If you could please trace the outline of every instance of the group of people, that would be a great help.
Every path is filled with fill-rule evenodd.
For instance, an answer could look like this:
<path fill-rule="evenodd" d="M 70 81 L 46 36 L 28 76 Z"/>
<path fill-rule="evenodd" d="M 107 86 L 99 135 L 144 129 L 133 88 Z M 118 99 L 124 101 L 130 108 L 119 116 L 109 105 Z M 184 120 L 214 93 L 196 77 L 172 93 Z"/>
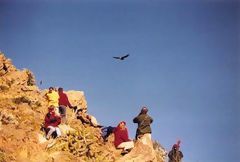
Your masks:
<path fill-rule="evenodd" d="M 52 137 L 55 138 L 61 136 L 61 132 L 58 126 L 62 123 L 66 123 L 67 118 L 66 111 L 67 107 L 71 108 L 75 113 L 76 114 L 76 118 L 80 120 L 83 124 L 89 124 L 92 126 L 96 127 L 100 127 L 95 117 L 86 113 L 86 109 L 85 107 L 79 108 L 77 106 L 73 106 L 70 102 L 66 93 L 64 93 L 63 88 L 59 87 L 61 88 L 56 89 L 52 87 L 49 87 L 48 91 L 45 95 L 45 97 L 48 102 L 48 113 L 46 114 L 43 129 L 44 130 L 46 134 L 46 138 L 48 139 Z"/>
<path fill-rule="evenodd" d="M 153 121 L 153 119 L 148 115 L 148 111 L 147 107 L 143 107 L 141 110 L 141 111 L 138 116 L 133 119 L 133 122 L 138 124 L 138 127 L 137 127 L 135 139 L 138 140 L 142 140 L 140 141 L 144 144 L 147 144 L 147 140 L 150 140 L 151 142 L 151 129 L 150 125 Z M 128 131 L 126 127 L 126 122 L 123 121 L 118 124 L 118 126 L 113 130 L 114 136 L 114 143 L 116 148 L 120 148 L 123 149 L 123 154 L 128 153 L 134 146 L 134 142 L 128 138 Z M 183 157 L 183 153 L 179 150 L 180 146 L 180 141 L 178 141 L 176 145 L 175 143 L 172 147 L 172 150 L 168 153 L 169 161 L 170 162 L 180 162 Z"/>
<path fill-rule="evenodd" d="M 46 131 L 46 138 L 48 139 L 52 137 L 54 138 L 57 137 L 61 136 L 61 132 L 59 128 L 58 129 L 58 125 L 65 122 L 66 120 L 66 108 L 68 107 L 74 109 L 76 109 L 76 107 L 71 105 L 69 101 L 68 96 L 63 92 L 63 88 L 59 87 L 57 91 L 54 87 L 50 87 L 48 91 L 45 95 L 46 98 L 48 102 L 48 112 L 45 117 L 44 128 L 45 133 Z"/>
<path fill-rule="evenodd" d="M 153 121 L 153 119 L 147 114 L 148 110 L 147 107 L 143 107 L 141 110 L 141 111 L 138 116 L 133 119 L 133 122 L 138 124 L 138 127 L 136 133 L 135 140 L 142 140 L 142 142 L 146 144 L 146 141 L 147 137 L 150 141 L 151 139 L 151 129 L 150 125 Z M 125 121 L 121 121 L 115 129 L 113 129 L 114 137 L 114 143 L 115 147 L 119 149 L 123 149 L 122 154 L 126 154 L 127 153 L 134 147 L 134 141 L 129 139 L 128 132 Z"/>
<path fill-rule="evenodd" d="M 131 151 L 134 146 L 134 141 L 129 138 L 127 126 L 125 121 L 121 121 L 116 127 L 104 127 L 99 125 L 94 117 L 85 113 L 83 109 L 77 109 L 77 107 L 70 104 L 68 97 L 63 91 L 63 88 L 59 88 L 56 90 L 51 86 L 45 96 L 48 102 L 48 112 L 45 117 L 44 129 L 46 133 L 46 138 L 48 139 L 52 137 L 55 138 L 61 136 L 61 132 L 58 126 L 62 122 L 66 122 L 66 108 L 68 107 L 72 109 L 76 112 L 76 117 L 81 120 L 83 124 L 89 124 L 95 127 L 102 127 L 101 131 L 106 133 L 101 137 L 106 141 L 108 136 L 112 133 L 114 134 L 114 144 L 117 149 L 122 149 L 122 153 L 123 155 Z M 148 115 L 148 108 L 144 106 L 141 110 L 139 114 L 133 119 L 133 122 L 138 124 L 136 132 L 135 140 L 141 140 L 142 143 L 147 144 L 147 140 L 151 141 L 151 135 L 152 131 L 150 126 L 153 121 L 152 117 Z M 183 153 L 179 150 L 180 146 L 180 142 L 173 145 L 172 150 L 168 153 L 169 158 L 169 162 L 179 162 L 183 157 Z"/>

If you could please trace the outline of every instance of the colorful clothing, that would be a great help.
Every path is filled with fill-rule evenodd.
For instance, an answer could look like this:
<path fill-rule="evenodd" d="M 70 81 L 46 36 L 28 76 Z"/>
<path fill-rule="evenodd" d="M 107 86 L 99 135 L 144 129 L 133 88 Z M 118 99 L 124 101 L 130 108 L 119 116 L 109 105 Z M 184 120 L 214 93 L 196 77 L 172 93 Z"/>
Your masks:
<path fill-rule="evenodd" d="M 61 118 L 55 114 L 54 110 L 53 112 L 46 113 L 48 114 L 45 117 L 45 129 L 47 136 L 46 134 L 47 139 L 51 138 L 49 137 L 52 136 L 54 132 L 56 132 L 56 136 L 59 137 L 61 134 L 61 132 L 59 128 L 58 127 L 58 126 L 61 122 Z"/>
<path fill-rule="evenodd" d="M 45 128 L 47 128 L 49 126 L 57 127 L 61 122 L 61 120 L 60 116 L 58 116 L 54 113 L 56 112 L 51 112 L 53 113 L 47 113 L 47 115 L 45 117 Z"/>
<path fill-rule="evenodd" d="M 123 129 L 123 130 L 118 126 L 115 130 L 114 128 L 113 134 L 114 132 L 114 143 L 115 147 L 118 147 L 121 143 L 131 141 L 128 136 L 128 132 L 127 128 Z"/>
<path fill-rule="evenodd" d="M 57 92 L 55 91 L 50 92 L 52 93 L 49 92 L 46 94 L 48 102 L 48 106 L 54 105 L 52 106 L 58 107 L 59 106 L 58 101 L 59 103 L 59 96 Z"/>
<path fill-rule="evenodd" d="M 58 102 L 59 106 L 62 105 L 66 107 L 69 106 L 67 107 L 72 107 L 72 106 L 69 101 L 68 97 L 65 93 L 61 92 L 58 93 L 59 97 L 59 101 L 58 99 L 59 104 Z"/>

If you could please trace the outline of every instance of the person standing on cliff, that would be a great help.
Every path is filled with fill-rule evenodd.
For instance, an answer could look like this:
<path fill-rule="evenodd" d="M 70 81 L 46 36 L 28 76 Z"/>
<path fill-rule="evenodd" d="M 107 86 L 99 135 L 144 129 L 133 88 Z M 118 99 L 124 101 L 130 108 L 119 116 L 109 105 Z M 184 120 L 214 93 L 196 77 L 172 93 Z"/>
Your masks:
<path fill-rule="evenodd" d="M 138 124 L 138 127 L 136 131 L 136 140 L 139 139 L 140 139 L 144 136 L 148 138 L 151 142 L 151 133 L 152 133 L 150 125 L 153 121 L 152 117 L 151 117 L 147 114 L 148 112 L 148 108 L 144 106 L 145 107 L 142 107 L 141 111 L 138 116 L 133 119 L 133 122 Z"/>
<path fill-rule="evenodd" d="M 59 104 L 58 105 L 59 100 L 59 96 L 57 92 L 55 91 L 53 87 L 49 87 L 49 91 L 45 94 L 45 96 L 48 102 L 48 107 L 53 106 L 55 107 L 55 110 L 56 114 L 59 114 L 58 108 Z"/>
<path fill-rule="evenodd" d="M 180 141 L 178 141 L 176 145 L 175 143 L 172 147 L 172 150 L 168 153 L 169 161 L 167 162 L 181 162 L 181 161 L 183 157 L 183 153 L 179 150 L 180 146 Z"/>
<path fill-rule="evenodd" d="M 59 111 L 62 118 L 62 121 L 65 122 L 66 118 L 66 107 L 73 108 L 74 108 L 69 101 L 67 94 L 63 92 L 63 88 L 59 87 L 61 88 L 58 88 L 59 102 L 58 100 L 59 107 Z"/>

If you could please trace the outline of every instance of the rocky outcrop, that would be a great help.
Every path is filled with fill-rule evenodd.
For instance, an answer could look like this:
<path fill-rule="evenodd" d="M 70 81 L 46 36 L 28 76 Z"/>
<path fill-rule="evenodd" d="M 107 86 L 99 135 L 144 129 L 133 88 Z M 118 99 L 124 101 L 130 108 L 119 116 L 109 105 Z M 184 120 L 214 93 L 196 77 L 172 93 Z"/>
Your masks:
<path fill-rule="evenodd" d="M 30 70 L 27 69 L 19 70 L 13 65 L 11 60 L 6 58 L 3 53 L 0 53 L 0 74 L 1 78 L 0 83 L 1 87 L 0 88 L 1 91 L 5 91 L 11 89 L 13 89 L 20 93 L 22 91 L 37 91 L 38 89 L 38 88 L 35 83 L 35 78 L 33 74 Z"/>
<path fill-rule="evenodd" d="M 87 108 L 87 102 L 83 91 L 76 91 L 70 90 L 65 93 L 68 95 L 68 96 L 71 104 L 75 106 L 79 106 L 78 107 L 86 110 Z"/>
<path fill-rule="evenodd" d="M 3 53 L 0 53 L 0 161 L 16 161 L 23 162 L 27 161 L 36 162 L 46 162 L 50 161 L 67 162 L 77 161 L 86 162 L 98 162 L 129 161 L 134 162 L 153 161 L 162 162 L 164 151 L 161 147 L 156 147 L 156 144 L 152 145 L 151 141 L 147 144 L 143 142 L 137 142 L 134 149 L 128 154 L 124 156 L 121 156 L 121 151 L 116 149 L 113 144 L 113 136 L 110 136 L 109 142 L 104 142 L 101 137 L 100 128 L 95 127 L 90 124 L 83 123 L 76 118 L 75 114 L 71 109 L 67 109 L 67 122 L 59 126 L 63 135 L 59 138 L 52 140 L 45 140 L 44 133 L 40 130 L 47 110 L 47 102 L 44 96 L 47 90 L 40 90 L 36 85 L 35 77 L 31 71 L 27 69 L 19 70 L 13 65 L 11 60 L 5 57 Z M 83 91 L 66 91 L 67 94 L 72 105 L 84 109 L 87 113 L 87 102 Z"/>
<path fill-rule="evenodd" d="M 145 135 L 139 139 L 135 144 L 133 149 L 126 155 L 117 160 L 116 162 L 164 162 L 165 160 L 166 152 L 160 145 L 155 142 L 155 148 L 153 147 L 153 143 L 151 139 L 150 139 L 148 135 Z"/>
<path fill-rule="evenodd" d="M 38 150 L 44 152 L 44 148 L 38 143 L 37 132 L 39 131 L 42 119 L 41 113 L 37 112 L 41 108 L 42 98 L 39 94 L 40 94 L 38 88 L 34 84 L 34 78 L 31 72 L 27 70 L 17 70 L 16 67 L 11 64 L 11 60 L 5 58 L 3 54 L 0 54 L 0 119 L 0 161 L 21 161 L 23 156 L 26 155 L 25 159 L 30 159 L 37 156 Z"/>
<path fill-rule="evenodd" d="M 11 59 L 6 58 L 2 52 L 0 52 L 0 76 L 4 75 L 9 72 L 17 71 L 16 67 L 13 65 Z"/>

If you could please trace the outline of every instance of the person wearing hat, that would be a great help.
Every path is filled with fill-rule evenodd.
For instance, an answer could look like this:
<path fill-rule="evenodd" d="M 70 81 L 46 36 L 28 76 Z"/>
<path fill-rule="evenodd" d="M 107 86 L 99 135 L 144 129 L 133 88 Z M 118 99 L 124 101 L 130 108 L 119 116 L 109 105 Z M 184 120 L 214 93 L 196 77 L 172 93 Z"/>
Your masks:
<path fill-rule="evenodd" d="M 45 122 L 44 126 L 46 134 L 46 138 L 49 139 L 50 139 L 51 136 L 55 137 L 59 137 L 61 134 L 61 132 L 59 128 L 58 127 L 58 126 L 61 122 L 61 117 L 55 114 L 55 107 L 56 106 L 52 105 L 48 108 L 48 112 L 45 117 Z M 54 132 L 56 136 L 53 136 L 53 134 Z"/>
<path fill-rule="evenodd" d="M 148 111 L 147 107 L 143 106 L 145 107 L 142 107 L 141 111 L 138 116 L 133 119 L 133 122 L 138 124 L 138 127 L 136 131 L 136 140 L 140 138 L 144 135 L 148 136 L 148 137 L 151 141 L 151 131 L 152 133 L 150 125 L 153 121 L 153 120 L 148 114 L 147 115 Z"/>
<path fill-rule="evenodd" d="M 128 131 L 126 126 L 126 122 L 125 121 L 121 121 L 118 125 L 113 131 L 114 135 L 114 144 L 117 149 L 123 149 L 123 150 L 121 154 L 123 155 L 127 153 L 134 147 L 134 143 L 133 141 L 129 139 L 128 135 Z"/>
<path fill-rule="evenodd" d="M 181 162 L 181 160 L 183 157 L 183 153 L 179 150 L 180 146 L 180 141 L 178 141 L 176 145 L 175 143 L 172 147 L 172 150 L 168 153 L 169 161 L 167 162 Z"/>

